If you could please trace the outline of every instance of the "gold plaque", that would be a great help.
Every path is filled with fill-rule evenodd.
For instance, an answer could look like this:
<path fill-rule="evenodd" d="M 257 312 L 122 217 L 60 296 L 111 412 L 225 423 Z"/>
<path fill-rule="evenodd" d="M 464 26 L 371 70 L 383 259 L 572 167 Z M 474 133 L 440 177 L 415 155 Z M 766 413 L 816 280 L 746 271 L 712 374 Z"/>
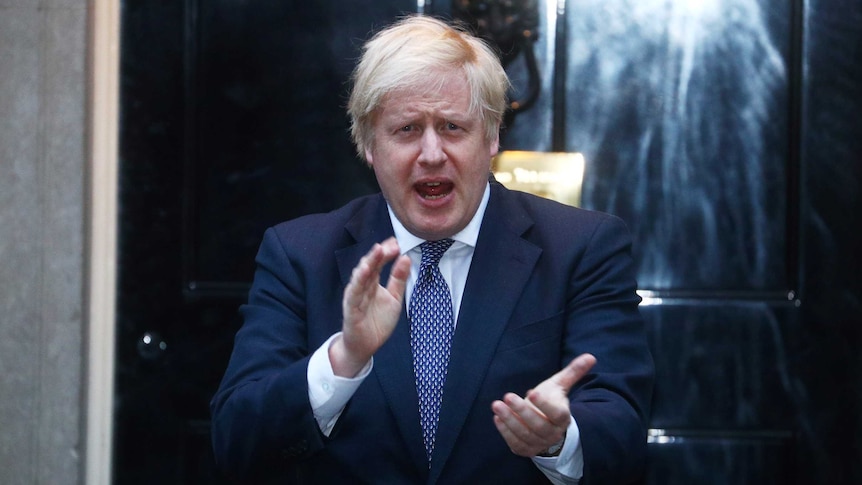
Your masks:
<path fill-rule="evenodd" d="M 510 189 L 531 193 L 577 207 L 580 203 L 585 161 L 581 153 L 571 152 L 502 151 L 492 161 L 492 171 L 498 182 Z"/>

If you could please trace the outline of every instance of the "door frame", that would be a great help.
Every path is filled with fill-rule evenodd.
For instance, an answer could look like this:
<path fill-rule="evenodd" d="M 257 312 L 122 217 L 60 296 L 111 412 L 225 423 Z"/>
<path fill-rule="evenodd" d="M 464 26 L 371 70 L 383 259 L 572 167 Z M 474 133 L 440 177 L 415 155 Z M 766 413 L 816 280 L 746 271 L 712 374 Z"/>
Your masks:
<path fill-rule="evenodd" d="M 115 313 L 117 258 L 118 137 L 120 0 L 90 0 L 88 26 L 88 79 L 87 114 L 88 140 L 86 174 L 86 228 L 85 261 L 86 281 L 84 304 L 86 309 L 84 343 L 84 375 L 86 380 L 82 383 L 83 415 L 82 432 L 84 444 L 83 483 L 90 485 L 107 485 L 111 483 L 111 458 L 112 454 L 115 333 Z"/>

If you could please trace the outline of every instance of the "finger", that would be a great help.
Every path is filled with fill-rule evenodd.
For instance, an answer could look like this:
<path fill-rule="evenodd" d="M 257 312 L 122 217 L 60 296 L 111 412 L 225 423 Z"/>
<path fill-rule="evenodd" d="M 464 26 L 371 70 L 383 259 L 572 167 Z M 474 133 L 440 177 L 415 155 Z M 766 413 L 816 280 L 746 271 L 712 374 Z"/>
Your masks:
<path fill-rule="evenodd" d="M 517 455 L 526 457 L 533 456 L 532 447 L 528 444 L 521 441 L 509 428 L 502 418 L 496 415 L 492 417 L 496 428 L 512 452 Z"/>
<path fill-rule="evenodd" d="M 381 243 L 375 243 L 366 255 L 362 259 L 367 265 L 369 276 L 376 276 L 379 282 L 379 275 L 383 267 L 387 262 L 392 260 L 398 253 L 397 243 L 395 243 L 393 249 L 394 238 L 391 238 Z"/>
<path fill-rule="evenodd" d="M 529 430 L 526 425 L 516 411 L 511 407 L 510 402 L 514 399 L 520 399 L 515 395 L 510 393 L 505 396 L 503 400 L 497 400 L 492 403 L 492 410 L 496 416 L 509 431 L 519 437 L 518 440 L 523 440 L 529 437 Z"/>
<path fill-rule="evenodd" d="M 388 292 L 394 297 L 395 297 L 399 304 L 403 301 L 403 297 L 406 289 L 407 281 L 409 275 L 411 262 L 410 258 L 406 255 L 402 255 L 395 261 L 386 287 Z"/>
<path fill-rule="evenodd" d="M 544 449 L 541 444 L 537 443 L 535 438 L 529 431 L 513 410 L 505 402 L 497 400 L 492 403 L 493 419 L 496 428 L 507 444 L 512 452 L 520 456 L 529 457 L 534 455 Z"/>
<path fill-rule="evenodd" d="M 568 396 L 572 386 L 586 375 L 597 361 L 591 354 L 582 354 L 573 360 L 564 368 L 529 391 L 526 396 L 527 400 L 533 404 L 556 426 L 566 428 L 571 420 Z"/>
<path fill-rule="evenodd" d="M 381 268 L 390 262 L 399 258 L 400 252 L 400 248 L 395 237 L 389 237 L 389 238 L 380 243 L 379 244 L 381 252 L 381 258 L 379 264 Z M 409 265 L 406 270 L 409 274 Z M 409 257 L 406 258 L 409 261 Z M 393 272 L 395 269 L 393 266 Z M 406 257 L 406 255 L 401 256 Z"/>
<path fill-rule="evenodd" d="M 569 408 L 569 401 L 567 397 L 556 393 L 543 392 L 540 390 L 529 393 L 527 401 L 537 408 L 546 421 L 554 428 L 554 431 L 561 431 L 567 428 L 571 420 L 571 412 Z"/>
<path fill-rule="evenodd" d="M 361 295 L 370 295 L 376 292 L 379 283 L 381 270 L 388 262 L 398 256 L 399 252 L 399 248 L 394 237 L 391 237 L 381 243 L 375 243 L 368 252 L 362 257 L 357 265 L 352 272 L 350 284 L 354 285 L 354 289 Z"/>
<path fill-rule="evenodd" d="M 380 276 L 384 266 L 398 257 L 400 253 L 399 247 L 395 238 L 391 237 L 381 243 L 375 244 L 365 258 L 368 265 L 369 272 L 367 276 L 367 281 L 364 282 L 368 292 L 376 291 L 379 285 Z M 409 263 L 406 272 L 409 274 Z M 406 281 L 406 275 L 403 279 Z"/>
<path fill-rule="evenodd" d="M 565 395 L 569 392 L 575 383 L 588 373 L 596 363 L 596 359 L 592 354 L 584 353 L 575 358 L 564 368 L 552 376 L 546 381 L 556 385 L 562 388 Z"/>
<path fill-rule="evenodd" d="M 395 237 L 390 237 L 383 241 L 384 242 L 379 243 L 386 259 L 390 260 L 399 254 L 400 250 L 397 241 Z"/>
<path fill-rule="evenodd" d="M 357 265 L 353 270 L 351 274 L 351 278 L 345 291 L 345 301 L 351 307 L 360 307 L 366 299 L 370 282 L 375 282 L 373 268 L 376 264 L 375 261 L 381 257 L 382 250 L 379 244 L 375 244 L 372 248 L 366 255 L 362 257 Z"/>
<path fill-rule="evenodd" d="M 517 417 L 523 425 L 525 432 L 517 435 L 523 440 L 532 443 L 544 444 L 548 440 L 552 438 L 558 438 L 562 431 L 568 425 L 568 421 L 563 422 L 562 418 L 558 418 L 559 424 L 551 420 L 548 415 L 531 402 L 516 395 L 509 393 L 504 398 L 504 402 Z M 564 403 L 563 409 L 568 417 L 567 407 Z"/>

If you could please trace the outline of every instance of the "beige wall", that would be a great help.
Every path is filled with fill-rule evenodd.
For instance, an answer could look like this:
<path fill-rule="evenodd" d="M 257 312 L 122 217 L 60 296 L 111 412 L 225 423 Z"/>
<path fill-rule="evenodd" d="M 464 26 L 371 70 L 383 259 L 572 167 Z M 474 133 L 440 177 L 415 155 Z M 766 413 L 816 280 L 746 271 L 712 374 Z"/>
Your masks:
<path fill-rule="evenodd" d="M 87 223 L 90 218 L 90 137 L 92 130 L 88 129 L 89 37 L 91 5 L 100 3 L 86 0 L 0 0 L 0 484 L 71 484 L 84 482 L 87 376 L 90 369 L 86 361 L 88 339 L 87 297 L 89 266 Z"/>

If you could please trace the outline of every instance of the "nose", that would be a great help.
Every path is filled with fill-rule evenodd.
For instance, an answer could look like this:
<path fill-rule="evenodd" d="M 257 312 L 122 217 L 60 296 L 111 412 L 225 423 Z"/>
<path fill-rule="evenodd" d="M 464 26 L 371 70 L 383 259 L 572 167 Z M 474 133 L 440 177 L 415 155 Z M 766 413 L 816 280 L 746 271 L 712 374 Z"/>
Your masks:
<path fill-rule="evenodd" d="M 443 146 L 443 141 L 439 133 L 436 130 L 430 129 L 424 131 L 421 140 L 419 162 L 427 164 L 438 164 L 443 162 L 446 160 L 446 156 Z"/>

